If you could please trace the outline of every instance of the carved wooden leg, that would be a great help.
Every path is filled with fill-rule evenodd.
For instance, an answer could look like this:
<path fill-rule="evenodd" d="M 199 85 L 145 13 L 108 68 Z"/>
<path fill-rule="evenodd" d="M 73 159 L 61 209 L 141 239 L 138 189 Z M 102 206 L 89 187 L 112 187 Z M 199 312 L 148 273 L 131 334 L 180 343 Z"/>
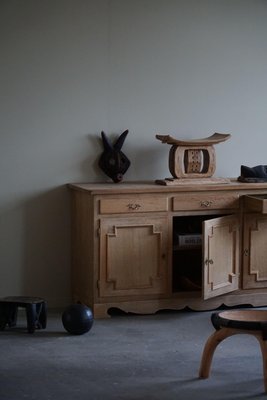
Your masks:
<path fill-rule="evenodd" d="M 108 306 L 105 304 L 94 304 L 93 309 L 94 318 L 110 318 L 110 315 L 108 313 Z"/>
<path fill-rule="evenodd" d="M 33 333 L 35 332 L 36 324 L 36 319 L 37 321 L 36 314 L 36 304 L 27 304 L 26 307 L 27 326 L 27 328 L 29 333 Z"/>
<path fill-rule="evenodd" d="M 209 377 L 210 369 L 214 353 L 217 347 L 221 341 L 228 337 L 238 333 L 237 331 L 229 328 L 221 328 L 213 333 L 208 339 L 204 347 L 199 372 L 199 377 L 204 379 Z"/>
<path fill-rule="evenodd" d="M 263 367 L 263 374 L 264 382 L 265 392 L 267 392 L 267 341 L 265 340 L 263 340 L 262 335 L 261 333 L 255 333 L 254 336 L 258 339 L 260 346 L 262 355 Z"/>
<path fill-rule="evenodd" d="M 47 325 L 47 303 L 48 302 L 44 301 L 40 304 L 39 316 L 38 321 L 39 319 L 40 328 L 41 328 L 45 329 Z"/>

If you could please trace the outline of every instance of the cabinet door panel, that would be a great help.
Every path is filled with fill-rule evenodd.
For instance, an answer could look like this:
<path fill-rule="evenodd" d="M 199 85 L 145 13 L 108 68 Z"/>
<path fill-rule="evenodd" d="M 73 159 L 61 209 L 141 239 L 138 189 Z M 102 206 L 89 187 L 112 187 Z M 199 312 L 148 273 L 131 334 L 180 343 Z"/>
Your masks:
<path fill-rule="evenodd" d="M 267 262 L 266 264 L 267 256 L 267 217 L 260 214 L 246 214 L 244 220 L 244 242 L 243 263 L 244 267 L 243 282 L 243 289 L 267 287 Z"/>
<path fill-rule="evenodd" d="M 101 220 L 100 237 L 100 278 L 98 283 L 99 293 L 99 297 L 112 296 L 128 296 L 146 294 L 162 294 L 166 292 L 167 272 L 167 218 L 163 217 L 149 219 L 143 218 L 109 218 Z"/>
<path fill-rule="evenodd" d="M 205 221 L 203 222 L 204 240 L 203 256 L 204 260 L 203 271 L 203 293 L 204 299 L 206 299 L 237 290 L 239 286 L 239 216 L 225 216 Z"/>

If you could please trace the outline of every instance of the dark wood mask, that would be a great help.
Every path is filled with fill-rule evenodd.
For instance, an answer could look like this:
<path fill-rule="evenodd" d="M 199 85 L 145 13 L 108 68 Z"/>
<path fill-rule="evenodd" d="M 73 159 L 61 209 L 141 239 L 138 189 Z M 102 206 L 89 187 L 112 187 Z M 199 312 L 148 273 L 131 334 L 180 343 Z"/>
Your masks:
<path fill-rule="evenodd" d="M 126 156 L 121 150 L 126 137 L 128 133 L 128 129 L 119 136 L 119 138 L 112 144 L 104 132 L 102 130 L 101 134 L 103 145 L 104 150 L 100 157 L 99 162 L 99 166 L 107 176 L 111 178 L 115 183 L 117 183 L 123 180 L 123 176 L 128 169 L 130 165 L 130 161 Z"/>

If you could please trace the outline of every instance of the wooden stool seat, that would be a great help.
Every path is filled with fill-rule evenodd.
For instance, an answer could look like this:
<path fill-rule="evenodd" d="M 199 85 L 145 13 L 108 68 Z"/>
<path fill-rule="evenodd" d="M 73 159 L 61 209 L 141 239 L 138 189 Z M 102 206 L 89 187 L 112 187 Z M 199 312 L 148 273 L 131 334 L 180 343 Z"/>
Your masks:
<path fill-rule="evenodd" d="M 18 308 L 21 307 L 26 309 L 27 325 L 27 329 L 29 333 L 34 333 L 35 329 L 45 329 L 47 321 L 47 304 L 45 300 L 41 298 L 37 297 L 13 296 L 7 296 L 9 297 L 0 298 L 0 330 L 4 330 L 6 326 L 12 327 L 16 326 Z"/>
<path fill-rule="evenodd" d="M 209 376 L 212 360 L 215 350 L 219 343 L 223 341 L 226 338 L 238 334 L 251 334 L 255 336 L 260 345 L 263 362 L 263 371 L 265 392 L 267 392 L 267 311 L 263 310 L 235 310 L 231 311 L 225 311 L 217 313 L 213 313 L 211 316 L 211 322 L 216 330 L 208 339 L 204 347 L 199 373 L 199 378 L 208 378 Z"/>

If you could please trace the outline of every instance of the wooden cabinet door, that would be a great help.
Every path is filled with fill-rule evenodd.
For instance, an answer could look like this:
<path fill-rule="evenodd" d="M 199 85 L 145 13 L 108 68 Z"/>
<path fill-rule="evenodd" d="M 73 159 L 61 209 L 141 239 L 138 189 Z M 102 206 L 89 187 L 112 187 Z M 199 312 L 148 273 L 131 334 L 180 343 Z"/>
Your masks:
<path fill-rule="evenodd" d="M 239 217 L 234 215 L 230 215 L 209 220 L 203 222 L 204 241 L 203 252 L 203 297 L 206 299 L 231 292 L 239 288 L 239 254 L 240 250 L 239 239 L 239 232 L 240 228 Z"/>
<path fill-rule="evenodd" d="M 243 279 L 243 289 L 256 288 L 260 288 L 267 287 L 267 217 L 261 214 L 257 214 L 245 214 L 244 219 L 244 225 L 243 264 L 244 268 Z"/>
<path fill-rule="evenodd" d="M 167 279 L 168 273 L 167 266 L 168 221 L 167 217 L 128 217 L 118 218 L 102 218 L 100 224 L 100 245 L 99 252 L 100 266 L 98 286 L 100 297 L 121 296 L 135 296 L 147 294 L 162 294 L 166 293 Z"/>

